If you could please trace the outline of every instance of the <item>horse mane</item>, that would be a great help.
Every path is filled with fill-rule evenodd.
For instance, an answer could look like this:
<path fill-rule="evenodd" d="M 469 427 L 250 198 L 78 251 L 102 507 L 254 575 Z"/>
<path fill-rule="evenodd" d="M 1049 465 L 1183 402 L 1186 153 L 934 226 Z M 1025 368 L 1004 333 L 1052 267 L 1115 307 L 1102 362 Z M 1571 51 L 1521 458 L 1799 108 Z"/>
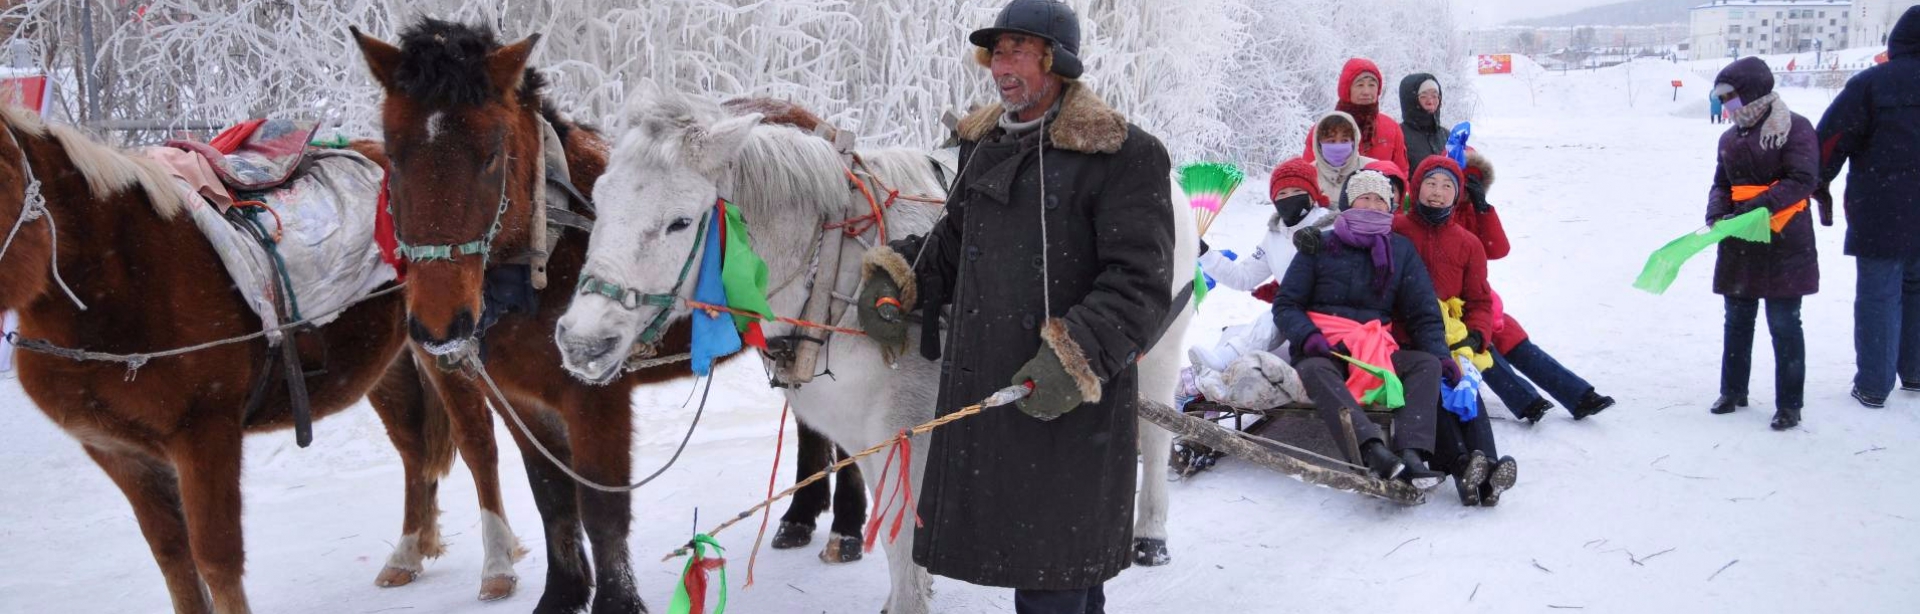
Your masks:
<path fill-rule="evenodd" d="M 734 193 L 729 198 L 744 205 L 772 207 L 807 202 L 822 216 L 838 216 L 844 211 L 847 195 L 843 161 L 830 143 L 798 128 L 764 121 L 754 127 L 733 169 Z M 687 135 L 723 120 L 759 112 L 754 109 L 724 106 L 707 98 L 660 90 L 652 95 L 636 97 L 635 106 L 629 110 L 630 122 L 641 136 L 622 143 L 644 161 L 672 167 L 696 152 L 689 151 Z"/>
<path fill-rule="evenodd" d="M 69 126 L 48 124 L 30 112 L 12 105 L 0 105 L 0 119 L 13 129 L 30 136 L 51 139 L 63 148 L 70 162 L 85 179 L 93 197 L 105 200 L 122 191 L 137 188 L 143 191 L 155 213 L 166 220 L 185 210 L 187 204 L 171 173 L 158 162 L 105 145 Z M 48 169 L 41 169 L 38 173 L 44 178 Z"/>
<path fill-rule="evenodd" d="M 486 71 L 486 55 L 502 46 L 494 32 L 482 26 L 424 18 L 407 28 L 400 35 L 401 59 L 395 71 L 395 87 L 407 98 L 428 108 L 444 108 L 481 105 L 491 99 L 498 90 Z M 597 128 L 565 118 L 544 92 L 550 81 L 532 66 L 523 71 L 517 94 L 522 103 L 533 107 L 555 130 L 563 143 L 574 129 L 597 134 Z"/>

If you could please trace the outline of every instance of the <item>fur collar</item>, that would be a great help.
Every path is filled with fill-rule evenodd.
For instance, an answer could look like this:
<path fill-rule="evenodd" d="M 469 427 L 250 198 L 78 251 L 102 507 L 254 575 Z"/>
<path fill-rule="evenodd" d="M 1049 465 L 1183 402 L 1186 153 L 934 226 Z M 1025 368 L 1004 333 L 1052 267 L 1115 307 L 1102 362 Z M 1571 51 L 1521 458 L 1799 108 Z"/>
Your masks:
<path fill-rule="evenodd" d="M 1489 159 L 1478 151 L 1469 149 L 1466 158 L 1466 170 L 1478 171 L 1481 176 L 1483 186 L 1490 189 L 1495 179 L 1494 167 Z"/>
<path fill-rule="evenodd" d="M 1087 87 L 1076 81 L 1067 81 L 1058 117 L 1050 123 L 1048 128 L 1050 141 L 1054 147 L 1082 153 L 1117 153 L 1127 138 L 1128 124 L 1125 117 L 1110 107 Z M 978 142 L 991 134 L 997 128 L 1004 111 L 1002 104 L 996 103 L 974 111 L 960 122 L 958 132 L 963 140 Z"/>

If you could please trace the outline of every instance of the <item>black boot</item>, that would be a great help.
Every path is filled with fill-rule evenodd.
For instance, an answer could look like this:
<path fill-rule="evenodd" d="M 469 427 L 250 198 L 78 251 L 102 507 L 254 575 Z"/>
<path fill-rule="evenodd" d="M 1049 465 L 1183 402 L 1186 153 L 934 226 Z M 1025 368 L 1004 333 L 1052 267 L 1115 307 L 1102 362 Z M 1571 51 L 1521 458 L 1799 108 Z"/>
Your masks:
<path fill-rule="evenodd" d="M 1400 477 L 1417 488 L 1423 490 L 1429 490 L 1440 485 L 1447 476 L 1443 473 L 1429 468 L 1419 452 L 1412 450 L 1404 450 L 1399 454 L 1405 468 Z"/>
<path fill-rule="evenodd" d="M 1536 424 L 1556 406 L 1545 398 L 1538 398 L 1521 411 L 1521 418 L 1527 421 L 1529 425 Z"/>
<path fill-rule="evenodd" d="M 1862 392 L 1856 385 L 1852 390 L 1851 394 L 1859 403 L 1868 408 L 1879 409 L 1885 407 L 1886 398 L 1882 397 L 1874 397 Z"/>
<path fill-rule="evenodd" d="M 1492 465 L 1485 455 L 1476 450 L 1456 461 L 1457 473 L 1455 477 L 1456 489 L 1463 505 L 1469 507 L 1479 506 L 1481 502 L 1481 488 L 1488 479 Z"/>
<path fill-rule="evenodd" d="M 1801 409 L 1794 407 L 1779 407 L 1774 416 L 1771 423 L 1771 429 L 1778 431 L 1784 431 L 1795 427 L 1800 423 L 1801 417 Z"/>
<path fill-rule="evenodd" d="M 1575 420 L 1581 420 L 1599 413 L 1613 406 L 1615 402 L 1613 398 L 1600 395 L 1595 390 L 1589 390 L 1571 411 Z"/>
<path fill-rule="evenodd" d="M 1907 381 L 1903 380 L 1901 384 L 1900 389 L 1904 391 L 1920 392 L 1920 381 Z"/>
<path fill-rule="evenodd" d="M 1494 464 L 1488 479 L 1481 492 L 1482 505 L 1486 507 L 1492 507 L 1497 505 L 1503 493 L 1514 486 L 1517 482 L 1517 461 L 1509 456 L 1503 456 Z"/>
<path fill-rule="evenodd" d="M 1748 406 L 1748 399 L 1743 395 L 1739 396 L 1729 395 L 1723 395 L 1710 407 L 1710 413 L 1720 415 L 1735 413 L 1736 408 Z"/>
<path fill-rule="evenodd" d="M 1385 480 L 1393 479 L 1401 475 L 1405 467 L 1401 460 L 1390 452 L 1382 442 L 1373 439 L 1362 446 L 1362 456 L 1366 465 L 1377 478 Z"/>

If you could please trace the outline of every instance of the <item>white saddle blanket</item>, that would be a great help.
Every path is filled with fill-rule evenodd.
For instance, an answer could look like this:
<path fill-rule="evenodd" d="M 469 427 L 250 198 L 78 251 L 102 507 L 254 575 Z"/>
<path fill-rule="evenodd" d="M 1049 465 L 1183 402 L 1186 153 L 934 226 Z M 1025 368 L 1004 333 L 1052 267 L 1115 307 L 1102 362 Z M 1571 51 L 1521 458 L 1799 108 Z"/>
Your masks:
<path fill-rule="evenodd" d="M 337 313 L 398 276 L 395 269 L 381 260 L 374 236 L 376 207 L 383 171 L 379 166 L 358 153 L 346 150 L 324 150 L 310 153 L 305 167 L 287 184 L 270 192 L 241 194 L 242 198 L 262 201 L 277 214 L 282 236 L 276 249 L 283 258 L 300 314 L 323 326 L 338 317 Z M 202 198 L 190 184 L 181 179 L 179 186 L 187 195 L 193 221 L 216 250 L 243 297 L 269 330 L 282 324 L 274 280 L 276 269 L 270 255 L 252 236 L 229 222 L 213 204 Z M 270 234 L 274 229 L 273 215 L 259 217 Z M 279 334 L 268 335 L 277 344 Z"/>

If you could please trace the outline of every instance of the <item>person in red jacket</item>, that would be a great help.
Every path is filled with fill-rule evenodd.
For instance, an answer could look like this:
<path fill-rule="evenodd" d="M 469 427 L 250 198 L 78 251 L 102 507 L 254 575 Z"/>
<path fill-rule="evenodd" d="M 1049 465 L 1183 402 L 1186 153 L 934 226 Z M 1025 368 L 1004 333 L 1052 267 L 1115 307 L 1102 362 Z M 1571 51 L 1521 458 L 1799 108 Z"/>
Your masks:
<path fill-rule="evenodd" d="M 1384 80 L 1381 72 L 1373 62 L 1364 58 L 1352 58 L 1344 65 L 1338 84 L 1338 102 L 1335 108 L 1352 116 L 1360 128 L 1359 153 L 1365 157 L 1392 162 L 1404 170 L 1409 167 L 1403 133 L 1397 122 L 1379 110 L 1379 102 Z M 1315 153 L 1310 133 L 1303 155 L 1309 161 L 1315 160 Z"/>
<path fill-rule="evenodd" d="M 1465 198 L 1471 206 L 1461 207 L 1453 216 L 1459 226 L 1481 239 L 1489 260 L 1500 260 L 1510 253 L 1510 245 L 1497 210 L 1487 199 L 1486 195 L 1494 180 L 1494 167 L 1486 156 L 1477 150 L 1469 148 L 1466 155 L 1466 191 Z"/>
<path fill-rule="evenodd" d="M 1410 240 L 1429 271 L 1436 297 L 1440 300 L 1459 299 L 1464 305 L 1462 321 L 1471 333 L 1454 345 L 1455 350 L 1466 348 L 1475 353 L 1483 352 L 1493 324 L 1492 292 L 1487 280 L 1487 258 L 1479 239 L 1452 221 L 1464 198 L 1462 169 L 1451 159 L 1437 154 L 1422 161 L 1413 175 L 1411 206 L 1395 217 L 1392 230 Z M 1502 493 L 1517 481 L 1517 462 L 1510 457 L 1499 457 L 1490 423 L 1484 411 L 1467 421 L 1443 419 L 1454 414 L 1444 413 L 1438 429 L 1433 468 L 1452 474 L 1463 505 L 1496 505 Z"/>

